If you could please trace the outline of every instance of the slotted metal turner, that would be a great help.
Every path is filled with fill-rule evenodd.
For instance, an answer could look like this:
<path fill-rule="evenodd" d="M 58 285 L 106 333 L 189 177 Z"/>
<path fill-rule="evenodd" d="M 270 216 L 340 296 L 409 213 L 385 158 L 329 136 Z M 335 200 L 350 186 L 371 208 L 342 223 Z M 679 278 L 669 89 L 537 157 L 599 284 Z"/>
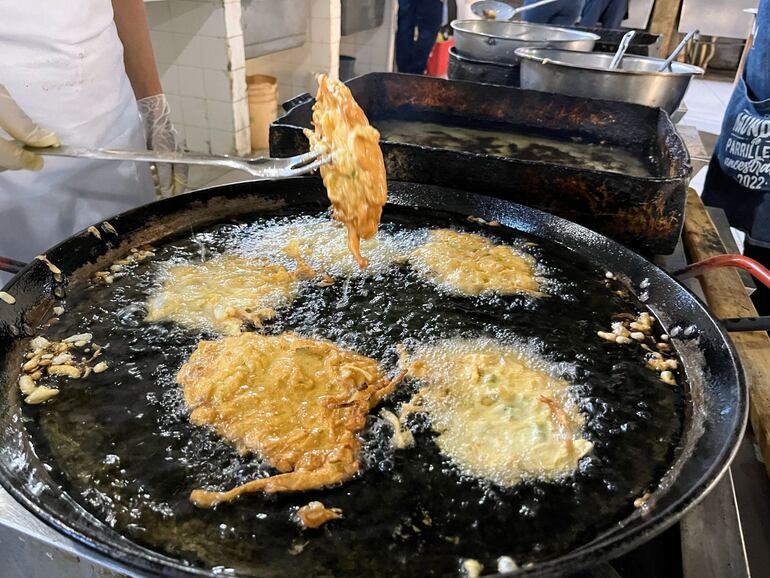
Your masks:
<path fill-rule="evenodd" d="M 285 178 L 307 174 L 332 160 L 331 154 L 323 155 L 314 151 L 286 158 L 254 157 L 238 157 L 226 155 L 216 155 L 182 152 L 169 152 L 146 150 L 134 150 L 96 149 L 66 146 L 40 148 L 36 147 L 24 146 L 26 150 L 45 156 L 52 156 L 106 160 L 147 162 L 158 163 L 176 163 L 192 165 L 220 166 L 243 171 L 255 177 L 267 179 Z"/>

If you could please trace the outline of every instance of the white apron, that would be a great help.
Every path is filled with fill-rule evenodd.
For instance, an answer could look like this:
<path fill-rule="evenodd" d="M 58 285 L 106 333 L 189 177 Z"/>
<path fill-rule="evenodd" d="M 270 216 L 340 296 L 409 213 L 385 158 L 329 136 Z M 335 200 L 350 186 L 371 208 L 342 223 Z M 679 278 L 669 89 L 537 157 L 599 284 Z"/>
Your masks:
<path fill-rule="evenodd" d="M 55 131 L 63 144 L 88 147 L 145 148 L 143 129 L 134 96 L 123 65 L 123 49 L 115 29 L 111 0 L 0 0 L 0 81 L 25 112 L 34 120 Z M 95 222 L 155 198 L 147 165 L 125 162 L 99 161 L 45 157 L 45 168 L 41 172 L 19 171 L 0 172 L 0 255 L 27 261 L 69 236 Z"/>

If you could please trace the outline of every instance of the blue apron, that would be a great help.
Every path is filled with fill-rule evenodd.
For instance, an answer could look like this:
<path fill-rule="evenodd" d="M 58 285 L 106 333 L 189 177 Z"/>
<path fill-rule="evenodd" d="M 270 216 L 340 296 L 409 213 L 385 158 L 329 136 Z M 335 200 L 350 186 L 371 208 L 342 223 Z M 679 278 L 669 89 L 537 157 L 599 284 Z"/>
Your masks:
<path fill-rule="evenodd" d="M 703 199 L 706 204 L 720 207 L 724 209 L 732 226 L 744 230 L 748 235 L 748 243 L 770 249 L 770 0 L 761 0 L 757 17 L 757 30 L 753 45 L 748 55 L 745 70 L 736 87 L 725 114 L 721 131 L 709 169 L 704 187 Z"/>

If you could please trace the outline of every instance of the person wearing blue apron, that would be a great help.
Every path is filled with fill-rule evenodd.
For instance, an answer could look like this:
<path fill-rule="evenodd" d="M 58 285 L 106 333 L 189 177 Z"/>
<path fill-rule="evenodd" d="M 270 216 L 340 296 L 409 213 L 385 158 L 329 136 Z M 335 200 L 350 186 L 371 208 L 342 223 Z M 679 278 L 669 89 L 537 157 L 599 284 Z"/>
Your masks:
<path fill-rule="evenodd" d="M 527 11 L 522 13 L 522 20 L 532 23 L 546 24 L 558 26 L 572 26 L 579 20 L 583 6 L 584 0 L 556 0 L 556 1 Z M 525 0 L 524 6 L 532 4 L 540 0 Z"/>
<path fill-rule="evenodd" d="M 753 45 L 748 54 L 744 71 L 737 83 L 725 114 L 720 134 L 709 167 L 702 196 L 704 204 L 724 208 L 731 226 L 746 232 L 744 254 L 770 267 L 770 0 L 761 0 L 757 16 L 756 32 Z M 760 313 L 766 315 L 770 314 L 770 290 L 758 283 L 758 289 L 752 297 Z"/>
<path fill-rule="evenodd" d="M 93 148 L 177 150 L 180 145 L 170 118 L 169 106 L 161 88 L 153 55 L 143 0 L 81 0 L 77 3 L 43 0 L 0 0 L 0 255 L 26 262 L 79 230 L 108 217 L 147 202 L 185 190 L 186 168 L 161 164 L 153 176 L 146 164 L 39 156 L 22 150 L 17 141 L 34 146 L 66 145 Z M 0 285 L 10 277 L 0 274 Z"/>

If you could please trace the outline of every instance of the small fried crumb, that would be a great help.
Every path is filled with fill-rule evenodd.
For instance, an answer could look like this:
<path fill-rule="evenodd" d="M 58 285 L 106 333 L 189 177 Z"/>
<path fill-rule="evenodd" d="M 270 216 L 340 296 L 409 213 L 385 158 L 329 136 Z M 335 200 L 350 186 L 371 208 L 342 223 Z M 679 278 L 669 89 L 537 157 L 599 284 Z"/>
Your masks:
<path fill-rule="evenodd" d="M 25 398 L 25 402 L 32 405 L 43 403 L 58 394 L 59 390 L 54 388 L 50 388 L 45 386 L 38 386 Z"/>
<path fill-rule="evenodd" d="M 336 282 L 335 278 L 329 275 L 325 275 L 323 278 L 316 283 L 316 287 L 323 288 L 331 286 Z"/>
<path fill-rule="evenodd" d="M 288 550 L 289 554 L 295 556 L 301 554 L 309 543 L 308 541 L 300 543 L 298 542 L 293 543 L 290 549 Z"/>
<path fill-rule="evenodd" d="M 116 236 L 118 235 L 117 231 L 116 230 L 108 221 L 104 221 L 101 226 L 104 231 L 112 234 Z"/>
<path fill-rule="evenodd" d="M 677 385 L 677 383 L 672 372 L 667 370 L 661 372 L 660 377 L 662 381 L 670 385 Z"/>
<path fill-rule="evenodd" d="M 37 255 L 36 259 L 41 261 L 46 264 L 49 270 L 54 274 L 60 274 L 63 272 L 48 259 L 46 255 Z"/>
<path fill-rule="evenodd" d="M 479 578 L 484 567 L 478 560 L 472 559 L 466 559 L 462 561 L 461 567 L 463 574 L 466 578 Z"/>
<path fill-rule="evenodd" d="M 497 569 L 498 573 L 508 573 L 516 571 L 518 569 L 518 565 L 516 563 L 511 557 L 507 556 L 502 556 L 498 558 L 497 565 Z"/>
<path fill-rule="evenodd" d="M 403 427 L 398 417 L 392 412 L 385 409 L 380 410 L 380 416 L 390 424 L 393 430 L 391 441 L 392 446 L 397 449 L 404 449 L 414 446 L 415 441 L 411 431 L 407 428 Z"/>
<path fill-rule="evenodd" d="M 635 508 L 639 508 L 645 505 L 650 498 L 651 498 L 651 494 L 649 492 L 645 492 L 642 496 L 634 500 L 633 504 Z"/>
<path fill-rule="evenodd" d="M 299 508 L 297 512 L 297 519 L 303 528 L 317 528 L 329 521 L 342 518 L 342 510 L 338 508 L 326 508 L 322 502 L 317 501 L 313 501 Z"/>

